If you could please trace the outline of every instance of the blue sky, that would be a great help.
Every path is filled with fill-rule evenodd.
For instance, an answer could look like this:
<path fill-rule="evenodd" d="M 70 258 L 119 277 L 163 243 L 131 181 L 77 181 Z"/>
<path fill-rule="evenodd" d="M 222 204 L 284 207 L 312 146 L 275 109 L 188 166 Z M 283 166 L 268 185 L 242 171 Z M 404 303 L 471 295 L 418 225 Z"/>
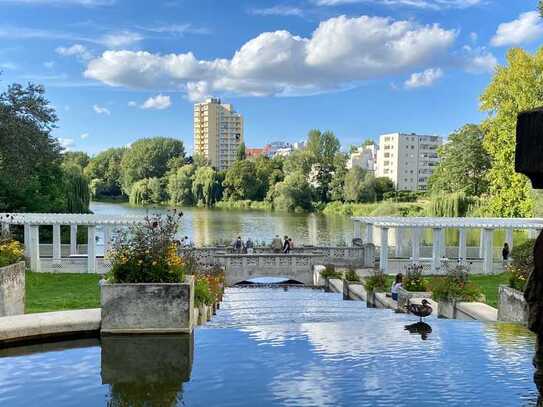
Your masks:
<path fill-rule="evenodd" d="M 307 0 L 303 1 L 135 0 L 0 0 L 0 88 L 14 81 L 43 83 L 60 119 L 55 135 L 71 148 L 94 154 L 112 146 L 122 146 L 142 137 L 165 136 L 183 139 L 188 151 L 192 151 L 192 103 L 208 95 L 219 96 L 244 114 L 246 144 L 255 147 L 275 140 L 296 141 L 304 138 L 310 128 L 332 129 L 344 145 L 356 144 L 385 132 L 402 131 L 445 135 L 468 122 L 479 122 L 486 116 L 478 110 L 478 97 L 489 81 L 495 64 L 503 63 L 507 49 L 518 45 L 533 52 L 543 40 L 543 22 L 535 12 L 537 0 Z"/>

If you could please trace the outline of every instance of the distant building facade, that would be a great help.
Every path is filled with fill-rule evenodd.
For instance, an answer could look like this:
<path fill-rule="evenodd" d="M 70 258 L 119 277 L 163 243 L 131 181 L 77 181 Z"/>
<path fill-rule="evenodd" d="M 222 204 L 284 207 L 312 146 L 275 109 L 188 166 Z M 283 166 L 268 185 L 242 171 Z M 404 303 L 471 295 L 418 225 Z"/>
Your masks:
<path fill-rule="evenodd" d="M 293 152 L 291 151 L 303 149 L 306 147 L 306 142 L 302 141 L 293 143 L 278 141 L 273 142 L 265 145 L 263 154 L 270 158 L 277 156 L 287 156 L 289 155 Z"/>
<path fill-rule="evenodd" d="M 246 157 L 249 158 L 256 158 L 264 154 L 264 148 L 246 148 Z"/>
<path fill-rule="evenodd" d="M 389 177 L 398 191 L 425 191 L 427 188 L 428 180 L 439 163 L 439 159 L 437 154 L 437 150 L 443 143 L 443 138 L 438 136 L 423 135 L 399 133 L 381 134 L 379 141 L 379 147 L 377 155 L 376 177 Z"/>
<path fill-rule="evenodd" d="M 346 165 L 348 169 L 355 167 L 359 167 L 367 171 L 375 171 L 376 167 L 377 156 L 378 146 L 375 144 L 371 144 L 369 145 L 361 146 L 351 153 L 347 161 Z"/>
<path fill-rule="evenodd" d="M 223 171 L 229 168 L 236 160 L 240 144 L 243 142 L 243 118 L 241 114 L 236 112 L 231 104 L 223 104 L 219 98 L 209 98 L 204 102 L 194 104 L 194 152 L 202 155 L 219 171 Z"/>

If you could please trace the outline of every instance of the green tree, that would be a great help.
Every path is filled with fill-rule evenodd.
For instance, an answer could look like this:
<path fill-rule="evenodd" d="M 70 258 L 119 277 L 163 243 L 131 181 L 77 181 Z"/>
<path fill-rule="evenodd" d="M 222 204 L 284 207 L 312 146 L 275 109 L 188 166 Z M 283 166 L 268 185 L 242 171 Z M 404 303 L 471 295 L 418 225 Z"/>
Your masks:
<path fill-rule="evenodd" d="M 275 185 L 274 200 L 274 207 L 278 209 L 292 211 L 309 211 L 313 209 L 312 200 L 313 191 L 307 180 L 306 175 L 300 172 L 297 172 L 286 175 L 285 180 Z"/>
<path fill-rule="evenodd" d="M 256 176 L 258 180 L 260 189 L 257 195 L 257 199 L 261 200 L 265 198 L 269 190 L 273 188 L 276 184 L 284 179 L 283 166 L 284 160 L 280 157 L 275 157 L 271 159 L 265 156 L 259 156 L 255 161 Z"/>
<path fill-rule="evenodd" d="M 41 85 L 30 84 L 25 87 L 18 84 L 9 85 L 6 91 L 0 95 L 0 211 L 61 212 L 65 210 L 63 172 L 61 168 L 61 148 L 58 142 L 51 134 L 51 130 L 55 127 L 57 116 L 45 96 L 45 89 Z"/>
<path fill-rule="evenodd" d="M 183 143 L 179 140 L 169 138 L 157 137 L 141 139 L 132 144 L 123 156 L 121 165 L 122 169 L 122 187 L 125 192 L 131 191 L 131 187 L 136 181 L 147 178 L 162 178 L 170 168 L 169 166 L 170 160 L 179 157 L 183 158 L 185 154 Z"/>
<path fill-rule="evenodd" d="M 246 158 L 246 147 L 244 142 L 243 142 L 239 145 L 237 153 L 237 160 L 245 160 Z"/>
<path fill-rule="evenodd" d="M 65 210 L 70 213 L 89 213 L 90 195 L 89 181 L 83 173 L 82 169 L 79 165 L 72 162 L 68 164 L 63 164 L 63 181 L 65 202 Z"/>
<path fill-rule="evenodd" d="M 488 171 L 489 189 L 489 198 L 486 204 L 486 212 L 494 216 L 507 217 L 520 217 L 531 216 L 533 211 L 533 200 L 530 183 L 527 177 L 515 172 L 514 165 L 515 160 L 516 126 L 517 116 L 519 112 L 536 108 L 543 104 L 543 88 L 541 80 L 543 76 L 543 48 L 532 55 L 521 49 L 511 49 L 507 55 L 507 65 L 497 68 L 490 84 L 481 96 L 481 109 L 491 114 L 483 124 L 484 138 L 483 145 L 491 157 L 492 165 Z"/>
<path fill-rule="evenodd" d="M 210 207 L 217 201 L 220 200 L 221 194 L 220 177 L 212 167 L 206 166 L 197 168 L 193 180 L 192 188 L 195 201 L 198 205 L 202 205 Z"/>
<path fill-rule="evenodd" d="M 139 180 L 133 183 L 129 197 L 130 202 L 132 205 L 143 206 L 160 204 L 164 199 L 164 189 L 161 180 L 157 178 L 144 178 L 146 179 Z"/>
<path fill-rule="evenodd" d="M 122 176 L 122 169 L 121 165 L 123 156 L 127 149 L 125 148 L 110 148 L 100 153 L 91 159 L 84 171 L 85 175 L 91 180 L 91 191 L 93 196 L 98 197 L 119 197 L 123 195 L 121 178 Z"/>
<path fill-rule="evenodd" d="M 364 185 L 366 173 L 361 167 L 355 166 L 347 172 L 345 177 L 344 196 L 345 201 L 350 202 L 360 202 L 364 191 Z"/>
<path fill-rule="evenodd" d="M 252 160 L 244 160 L 235 162 L 226 172 L 226 175 L 223 184 L 225 198 L 231 200 L 258 200 L 263 198 L 262 191 L 262 180 L 258 178 L 257 179 L 255 162 Z"/>
<path fill-rule="evenodd" d="M 87 153 L 80 151 L 70 151 L 63 153 L 62 157 L 64 165 L 77 165 L 82 171 L 89 163 L 90 159 Z"/>
<path fill-rule="evenodd" d="M 375 183 L 375 188 L 376 200 L 379 201 L 383 200 L 383 197 L 385 193 L 394 191 L 394 185 L 392 181 L 387 177 L 376 177 L 374 181 Z"/>
<path fill-rule="evenodd" d="M 195 202 L 192 190 L 193 183 L 193 179 L 196 169 L 195 165 L 187 164 L 180 168 L 174 173 L 169 176 L 168 179 L 167 191 L 169 196 L 171 205 L 178 206 L 189 206 L 194 205 Z"/>
<path fill-rule="evenodd" d="M 328 202 L 330 199 L 330 186 L 334 169 L 334 160 L 340 149 L 340 143 L 336 136 L 330 131 L 321 132 L 320 130 L 314 129 L 309 132 L 307 146 L 306 150 L 312 158 L 313 165 L 311 169 L 314 174 L 314 179 L 316 188 L 316 198 L 322 202 Z"/>
<path fill-rule="evenodd" d="M 342 153 L 337 153 L 334 160 L 334 170 L 330 184 L 330 196 L 331 200 L 336 201 L 343 200 L 344 196 L 345 177 L 346 177 L 348 171 L 346 167 L 347 161 L 347 155 Z"/>
<path fill-rule="evenodd" d="M 489 155 L 483 146 L 483 133 L 480 127 L 472 124 L 468 124 L 451 134 L 448 138 L 449 142 L 439 148 L 437 153 L 441 160 L 438 166 L 433 173 L 429 180 L 429 188 L 432 193 L 455 192 L 463 191 L 468 196 L 479 196 L 487 191 L 488 187 L 488 183 L 486 176 L 488 170 L 491 164 Z"/>

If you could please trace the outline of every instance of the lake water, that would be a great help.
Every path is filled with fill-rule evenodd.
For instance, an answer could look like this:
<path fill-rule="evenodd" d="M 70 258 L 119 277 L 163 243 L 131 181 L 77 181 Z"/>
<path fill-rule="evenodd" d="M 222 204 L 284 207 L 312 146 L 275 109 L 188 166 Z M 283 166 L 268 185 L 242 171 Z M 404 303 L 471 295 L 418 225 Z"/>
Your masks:
<path fill-rule="evenodd" d="M 294 239 L 295 244 L 322 245 L 347 245 L 352 241 L 354 228 L 350 217 L 341 215 L 325 215 L 318 213 L 301 214 L 256 210 L 227 210 L 189 207 L 181 209 L 184 214 L 181 225 L 182 234 L 188 236 L 197 246 L 210 245 L 217 243 L 231 242 L 239 235 L 245 240 L 249 237 L 257 241 L 263 241 L 269 243 L 276 234 L 282 236 L 287 235 Z M 127 204 L 91 202 L 91 210 L 97 214 L 119 214 L 117 215 L 164 213 L 168 211 L 164 208 L 149 208 L 133 207 Z M 496 254 L 499 258 L 505 237 L 505 231 L 495 231 L 493 241 Z M 470 230 L 467 235 L 468 246 L 479 247 L 479 230 Z M 447 230 L 446 236 L 447 244 L 455 247 L 458 243 L 457 230 Z M 526 239 L 526 232 L 520 231 L 514 231 L 514 243 L 518 244 Z M 423 232 L 422 239 L 424 244 L 431 245 L 432 241 L 431 229 Z M 409 251 L 410 237 L 409 233 L 403 233 L 406 255 Z M 374 243 L 379 245 L 380 239 L 379 229 L 375 229 L 374 234 Z M 394 247 L 396 239 L 394 233 L 389 233 L 389 245 Z"/>
<path fill-rule="evenodd" d="M 169 407 L 178 406 L 346 406 L 534 406 L 536 398 L 531 361 L 535 338 L 520 326 L 430 318 L 426 321 L 432 330 L 423 341 L 420 334 L 410 334 L 404 327 L 417 322 L 415 317 L 386 310 L 367 308 L 363 302 L 343 301 L 340 295 L 306 288 L 292 288 L 287 291 L 275 288 L 228 288 L 221 308 L 210 323 L 195 330 L 194 336 L 132 337 L 109 337 L 0 350 L 0 405 L 12 407 L 115 406 Z"/>

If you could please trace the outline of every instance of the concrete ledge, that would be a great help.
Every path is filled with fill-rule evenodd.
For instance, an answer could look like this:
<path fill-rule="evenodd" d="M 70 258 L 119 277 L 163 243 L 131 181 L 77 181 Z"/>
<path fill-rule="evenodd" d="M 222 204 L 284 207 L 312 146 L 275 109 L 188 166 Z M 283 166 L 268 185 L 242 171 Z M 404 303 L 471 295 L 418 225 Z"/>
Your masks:
<path fill-rule="evenodd" d="M 391 297 L 387 297 L 386 293 L 384 292 L 379 292 L 374 294 L 375 300 L 375 304 L 374 304 L 376 308 L 389 308 L 395 310 L 397 309 L 397 302 L 392 299 Z"/>
<path fill-rule="evenodd" d="M 489 322 L 493 322 L 497 321 L 498 310 L 486 304 L 478 302 L 457 302 L 456 305 L 456 319 L 460 319 L 469 320 L 469 319 Z"/>
<path fill-rule="evenodd" d="M 71 336 L 77 334 L 99 333 L 101 322 L 101 313 L 99 308 L 97 309 L 89 309 L 31 314 L 5 317 L 0 318 L 0 346 L 14 342 L 27 341 L 44 338 L 53 337 Z"/>
<path fill-rule="evenodd" d="M 329 282 L 329 287 L 330 291 L 338 293 L 343 293 L 343 280 L 333 278 L 328 280 Z"/>

